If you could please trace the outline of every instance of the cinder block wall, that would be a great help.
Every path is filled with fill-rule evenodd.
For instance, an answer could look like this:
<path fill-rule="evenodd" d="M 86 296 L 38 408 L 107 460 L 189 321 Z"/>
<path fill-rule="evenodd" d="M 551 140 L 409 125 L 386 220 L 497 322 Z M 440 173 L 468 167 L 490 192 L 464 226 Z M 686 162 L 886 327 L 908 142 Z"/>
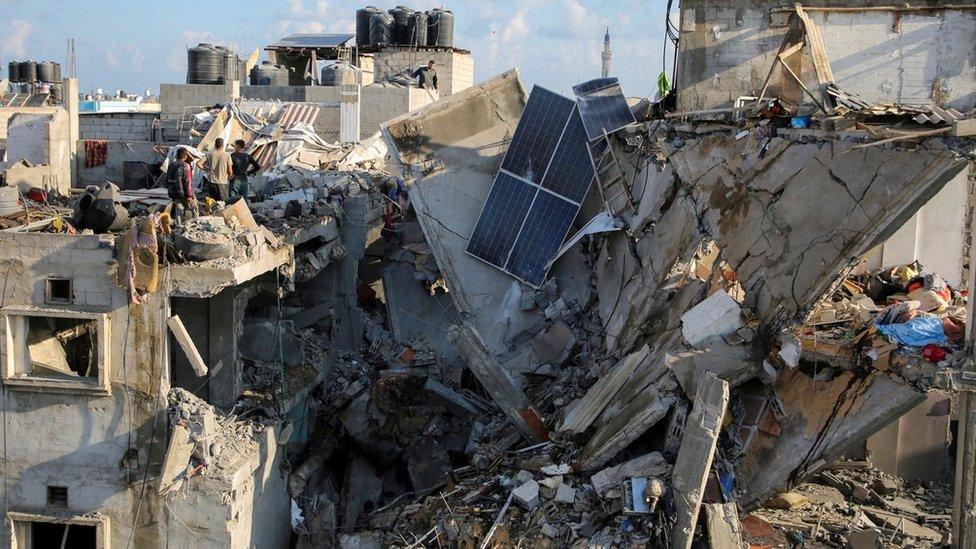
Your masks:
<path fill-rule="evenodd" d="M 433 60 L 437 69 L 439 90 L 442 97 L 458 92 L 473 85 L 474 60 L 471 54 L 455 52 L 448 50 L 418 50 L 405 48 L 401 49 L 386 49 L 373 54 L 374 70 L 374 77 L 377 82 L 386 80 L 390 77 L 407 70 L 411 71 L 424 65 L 429 61 Z"/>
<path fill-rule="evenodd" d="M 238 81 L 227 84 L 160 84 L 160 93 L 161 113 L 164 118 L 178 117 L 189 111 L 198 112 L 203 109 L 191 107 L 208 107 L 218 104 L 225 104 L 240 96 L 240 86 Z"/>
<path fill-rule="evenodd" d="M 92 113 L 79 115 L 79 127 L 80 139 L 99 139 L 103 140 L 136 142 L 153 140 L 153 128 L 155 121 L 158 117 L 155 113 Z"/>
<path fill-rule="evenodd" d="M 886 11 L 844 13 L 811 11 L 811 18 L 820 28 L 837 83 L 846 90 L 861 95 L 869 101 L 897 102 L 916 105 L 936 104 L 965 111 L 976 107 L 976 51 L 971 46 L 976 40 L 976 13 L 970 11 L 941 10 L 905 13 Z M 682 0 L 681 5 L 681 34 L 676 82 L 680 110 L 692 110 L 728 107 L 737 97 L 753 95 L 759 92 L 787 29 L 785 14 L 770 14 L 773 8 L 793 8 L 793 2 L 785 0 Z M 880 0 L 813 0 L 802 4 L 808 7 L 859 7 L 888 6 L 900 3 Z M 786 89 L 780 86 L 782 71 L 777 71 L 769 92 L 775 95 Z M 801 71 L 813 83 L 813 67 L 804 62 Z M 798 96 L 784 98 L 793 101 L 804 99 Z"/>

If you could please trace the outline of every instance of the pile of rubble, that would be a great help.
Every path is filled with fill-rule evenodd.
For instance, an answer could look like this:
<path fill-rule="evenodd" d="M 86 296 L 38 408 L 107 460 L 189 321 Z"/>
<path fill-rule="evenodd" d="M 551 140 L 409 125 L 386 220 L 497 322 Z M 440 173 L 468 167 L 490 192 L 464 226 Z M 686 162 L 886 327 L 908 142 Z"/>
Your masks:
<path fill-rule="evenodd" d="M 894 232 L 915 208 L 970 161 L 949 141 L 936 138 L 910 149 L 861 148 L 836 136 L 781 133 L 756 135 L 736 127 L 652 122 L 633 125 L 610 139 L 635 202 L 619 223 L 583 234 L 578 247 L 566 247 L 545 283 L 533 288 L 465 253 L 483 198 L 505 151 L 498 136 L 512 136 L 525 98 L 515 73 L 507 73 L 385 125 L 384 130 L 408 186 L 410 207 L 404 209 L 403 228 L 393 234 L 384 263 L 403 285 L 415 284 L 420 292 L 384 280 L 386 311 L 377 311 L 360 296 L 366 317 L 363 374 L 354 384 L 323 386 L 322 395 L 348 395 L 320 419 L 316 432 L 329 441 L 313 449 L 299 469 L 316 471 L 291 492 L 303 515 L 301 544 L 331 540 L 343 546 L 686 546 L 706 541 L 721 547 L 738 545 L 753 531 L 738 518 L 822 471 L 848 449 L 919 403 L 929 390 L 948 389 L 965 361 L 958 336 L 965 331 L 965 296 L 917 264 L 857 275 L 856 261 Z M 818 528 L 790 528 L 785 544 L 814 539 L 832 544 L 874 527 L 888 539 L 937 543 L 932 534 L 917 534 L 940 520 L 907 517 L 897 534 L 880 517 L 897 505 L 879 496 L 853 527 L 826 517 Z M 842 480 L 853 497 L 874 483 Z M 603 205 L 591 194 L 582 211 L 598 212 Z M 824 196 L 823 184 L 841 190 Z M 808 208 L 814 194 L 821 207 Z"/>
<path fill-rule="evenodd" d="M 763 508 L 744 518 L 742 524 L 745 541 L 752 544 L 774 546 L 788 546 L 794 538 L 831 547 L 873 548 L 878 546 L 925 547 L 948 546 L 951 534 L 952 487 L 946 482 L 922 481 L 906 482 L 874 469 L 868 462 L 841 462 L 831 470 L 822 471 L 790 492 L 778 495 L 767 502 Z"/>

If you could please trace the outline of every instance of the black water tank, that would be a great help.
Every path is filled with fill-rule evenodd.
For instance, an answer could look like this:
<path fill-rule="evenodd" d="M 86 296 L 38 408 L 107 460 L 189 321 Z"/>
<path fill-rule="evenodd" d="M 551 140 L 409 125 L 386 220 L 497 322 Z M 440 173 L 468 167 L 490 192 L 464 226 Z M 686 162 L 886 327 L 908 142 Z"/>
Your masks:
<path fill-rule="evenodd" d="M 366 46 L 370 45 L 370 21 L 372 16 L 383 11 L 375 6 L 367 6 L 356 11 L 356 42 L 358 46 Z"/>
<path fill-rule="evenodd" d="M 224 69 L 225 58 L 223 52 L 210 44 L 202 43 L 197 46 L 188 50 L 187 84 L 220 84 Z"/>
<path fill-rule="evenodd" d="M 54 70 L 54 82 L 58 82 L 58 83 L 62 82 L 61 67 L 59 63 L 55 62 L 53 62 Z"/>
<path fill-rule="evenodd" d="M 10 61 L 8 65 L 8 80 L 12 83 L 18 83 L 22 81 L 21 72 L 21 67 L 20 62 L 14 61 Z"/>
<path fill-rule="evenodd" d="M 287 72 L 279 66 L 274 64 L 270 61 L 264 61 L 260 64 L 255 66 L 250 73 L 250 85 L 287 85 Z"/>
<path fill-rule="evenodd" d="M 453 48 L 454 24 L 454 14 L 450 11 L 437 8 L 428 12 L 428 30 L 427 45 L 448 48 Z"/>
<path fill-rule="evenodd" d="M 35 62 L 29 60 L 27 61 L 21 62 L 20 67 L 22 82 L 33 82 L 37 80 L 37 67 Z"/>
<path fill-rule="evenodd" d="M 428 17 L 425 12 L 417 11 L 411 15 L 409 24 L 411 33 L 410 33 L 409 45 L 422 46 L 426 46 L 428 38 Z"/>
<path fill-rule="evenodd" d="M 370 46 L 390 45 L 394 43 L 394 21 L 392 16 L 388 13 L 384 11 L 371 16 L 370 23 Z"/>
<path fill-rule="evenodd" d="M 50 83 L 55 81 L 54 64 L 49 61 L 45 61 L 36 63 L 37 69 L 37 79 L 39 82 Z"/>
<path fill-rule="evenodd" d="M 404 6 L 397 6 L 389 11 L 394 21 L 394 42 L 399 45 L 409 44 L 410 33 L 409 24 L 411 15 L 413 10 Z"/>
<path fill-rule="evenodd" d="M 335 86 L 361 84 L 362 82 L 361 73 L 359 69 L 346 62 L 337 62 L 322 68 L 320 82 L 322 86 Z"/>

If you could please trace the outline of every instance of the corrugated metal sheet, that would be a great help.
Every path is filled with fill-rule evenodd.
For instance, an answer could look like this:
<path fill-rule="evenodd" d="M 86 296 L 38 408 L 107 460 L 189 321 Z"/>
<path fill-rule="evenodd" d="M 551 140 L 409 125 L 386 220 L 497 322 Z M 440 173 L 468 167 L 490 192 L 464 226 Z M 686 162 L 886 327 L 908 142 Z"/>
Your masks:
<path fill-rule="evenodd" d="M 857 95 L 841 89 L 832 83 L 827 85 L 827 90 L 835 102 L 835 113 L 842 115 L 851 112 L 869 116 L 899 116 L 910 117 L 919 124 L 931 124 L 935 125 L 950 124 L 955 120 L 965 118 L 964 114 L 954 109 L 945 109 L 935 106 L 909 106 L 885 103 L 871 104 Z"/>
<path fill-rule="evenodd" d="M 929 113 L 920 113 L 912 119 L 921 124 L 950 124 L 955 120 L 961 119 L 965 117 L 962 113 L 953 109 L 943 109 L 939 107 L 932 107 Z"/>
<path fill-rule="evenodd" d="M 283 113 L 279 123 L 280 127 L 285 130 L 289 129 L 297 123 L 303 123 L 312 124 L 316 119 L 321 109 L 317 106 L 308 104 L 296 104 L 288 105 Z"/>
<path fill-rule="evenodd" d="M 261 167 L 261 171 L 268 169 L 275 160 L 278 146 L 278 142 L 277 141 L 258 146 L 251 154 Z"/>

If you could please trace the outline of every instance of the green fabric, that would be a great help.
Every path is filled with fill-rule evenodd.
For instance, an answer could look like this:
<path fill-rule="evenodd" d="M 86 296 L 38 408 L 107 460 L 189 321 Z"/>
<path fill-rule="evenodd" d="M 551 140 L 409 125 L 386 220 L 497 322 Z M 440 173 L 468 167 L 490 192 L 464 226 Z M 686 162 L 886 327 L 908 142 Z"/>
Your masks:
<path fill-rule="evenodd" d="M 659 76 L 658 81 L 658 101 L 663 100 L 670 90 L 670 84 L 666 72 L 662 71 Z"/>

